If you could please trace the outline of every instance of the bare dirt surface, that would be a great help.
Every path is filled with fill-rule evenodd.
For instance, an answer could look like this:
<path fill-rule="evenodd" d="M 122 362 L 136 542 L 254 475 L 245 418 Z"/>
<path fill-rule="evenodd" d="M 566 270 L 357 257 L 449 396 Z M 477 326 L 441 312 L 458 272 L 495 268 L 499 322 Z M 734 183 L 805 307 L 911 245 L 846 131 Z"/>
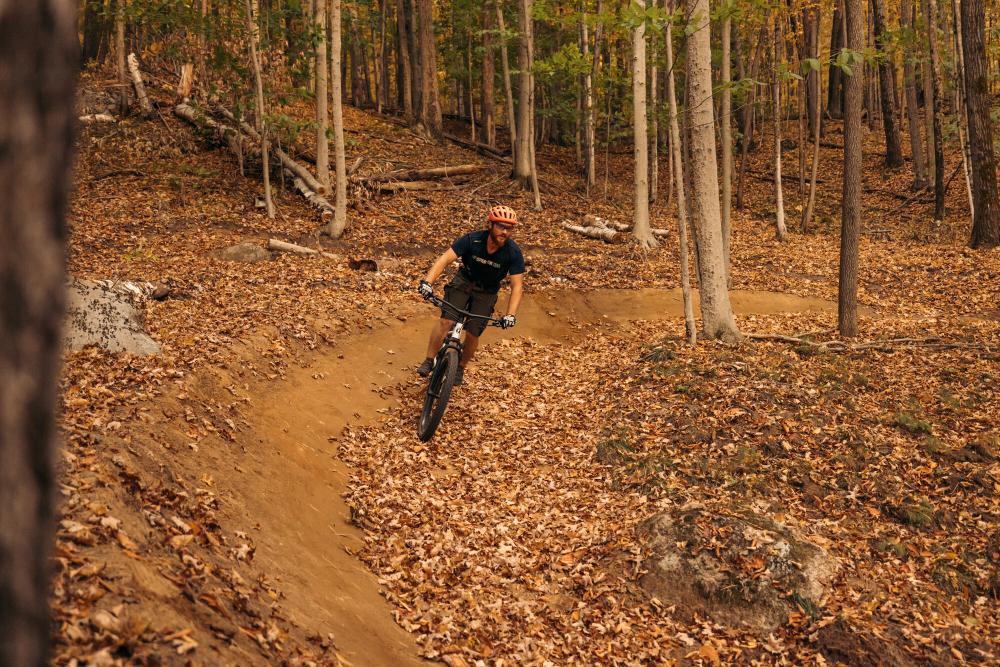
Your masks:
<path fill-rule="evenodd" d="M 241 178 L 235 161 L 175 119 L 164 101 L 160 117 L 82 129 L 71 214 L 70 271 L 75 278 L 165 283 L 170 297 L 140 303 L 147 331 L 162 353 L 141 358 L 91 347 L 67 353 L 63 381 L 62 513 L 55 555 L 54 636 L 56 664 L 415 664 L 426 658 L 461 664 L 660 662 L 798 664 L 871 661 L 888 640 L 895 663 L 995 662 L 999 574 L 996 348 L 1000 254 L 967 251 L 960 188 L 952 188 L 945 224 L 930 226 L 925 205 L 871 223 L 891 227 L 890 239 L 865 237 L 861 245 L 862 338 L 939 342 L 834 354 L 776 341 L 682 346 L 676 242 L 651 252 L 584 240 L 557 227 L 587 211 L 623 222 L 632 194 L 611 186 L 608 198 L 581 196 L 567 150 L 548 146 L 540 154 L 546 210 L 536 214 L 497 162 L 458 191 L 384 197 L 352 192 L 351 229 L 339 242 L 318 238 L 313 210 L 278 183 L 278 218 L 270 221 L 253 206 L 259 189 L 253 164 Z M 686 615 L 637 588 L 644 551 L 634 528 L 649 516 L 692 502 L 722 517 L 743 506 L 799 528 L 837 560 L 839 573 L 827 600 L 798 600 L 787 622 L 768 636 Z M 412 292 L 418 277 L 454 237 L 478 227 L 483 207 L 499 200 L 525 212 L 517 236 L 530 259 L 527 298 L 514 331 L 488 333 L 483 350 L 430 445 L 419 444 L 413 432 L 421 385 L 413 374 L 434 315 Z M 824 149 L 825 187 L 815 228 L 783 245 L 773 240 L 768 183 L 748 191 L 749 207 L 734 218 L 733 299 L 743 331 L 828 339 L 835 324 L 837 153 Z M 368 171 L 477 161 L 475 154 L 424 142 L 391 123 L 346 109 Z M 223 259 L 220 251 L 244 242 L 262 249 L 269 237 L 320 247 L 353 259 L 391 260 L 376 274 L 336 261 L 254 251 L 254 264 Z M 631 158 L 611 156 L 614 182 L 628 182 Z M 654 207 L 654 225 L 673 228 L 673 218 L 662 203 Z M 867 210 L 892 209 L 874 193 L 866 195 Z M 84 86 L 104 85 L 91 73 Z"/>

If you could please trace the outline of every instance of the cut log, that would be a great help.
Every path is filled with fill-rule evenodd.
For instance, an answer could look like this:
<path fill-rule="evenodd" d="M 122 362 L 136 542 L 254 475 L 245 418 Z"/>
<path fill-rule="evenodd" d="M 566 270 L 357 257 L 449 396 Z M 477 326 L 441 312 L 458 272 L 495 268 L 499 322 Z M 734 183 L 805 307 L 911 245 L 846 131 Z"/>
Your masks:
<path fill-rule="evenodd" d="M 587 237 L 602 240 L 609 243 L 619 243 L 625 240 L 625 235 L 611 229 L 603 227 L 584 227 L 572 224 L 568 222 L 564 222 L 560 224 L 564 229 Z"/>
<path fill-rule="evenodd" d="M 151 104 L 146 94 L 138 64 L 138 60 L 134 53 L 130 53 L 127 60 L 129 69 L 133 83 L 140 105 L 141 110 L 144 115 L 151 115 L 153 111 Z"/>
<path fill-rule="evenodd" d="M 375 183 L 397 181 L 420 181 L 428 179 L 443 178 L 461 175 L 473 174 L 486 169 L 488 165 L 482 164 L 466 164 L 454 166 L 423 169 L 399 170 L 378 174 L 356 179 L 361 182 Z"/>
<path fill-rule="evenodd" d="M 193 107 L 188 104 L 183 103 L 174 107 L 174 114 L 202 130 L 210 130 L 220 140 L 227 145 L 234 154 L 239 155 L 243 152 L 250 150 L 252 153 L 252 148 L 240 145 L 244 143 L 243 137 L 235 130 L 219 123 L 213 119 L 200 113 Z"/>
<path fill-rule="evenodd" d="M 88 114 L 79 116 L 79 121 L 84 124 L 102 123 L 104 122 L 115 123 L 116 119 L 113 115 L 106 113 L 98 113 L 96 114 Z"/>
<path fill-rule="evenodd" d="M 583 219 L 583 227 L 591 229 L 605 229 L 620 232 L 631 232 L 632 228 L 629 224 L 611 221 L 604 219 L 592 214 L 586 214 Z M 670 234 L 670 230 L 659 228 L 654 228 L 650 230 L 656 237 L 668 237 Z"/>
<path fill-rule="evenodd" d="M 317 250 L 303 246 L 282 241 L 275 239 L 268 239 L 268 249 L 276 251 L 288 252 L 296 254 L 309 256 L 316 255 L 339 261 L 343 260 L 342 256 Z"/>

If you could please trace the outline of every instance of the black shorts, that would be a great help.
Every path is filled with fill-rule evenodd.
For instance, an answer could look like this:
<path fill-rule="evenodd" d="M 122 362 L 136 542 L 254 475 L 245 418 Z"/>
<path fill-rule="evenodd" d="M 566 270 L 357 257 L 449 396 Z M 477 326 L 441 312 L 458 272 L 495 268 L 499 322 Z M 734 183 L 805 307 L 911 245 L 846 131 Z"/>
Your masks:
<path fill-rule="evenodd" d="M 459 308 L 478 315 L 491 316 L 498 297 L 496 292 L 484 291 L 468 280 L 459 271 L 445 288 L 445 300 Z M 481 336 L 486 327 L 486 320 L 475 318 L 467 321 L 466 330 L 472 335 Z M 441 314 L 442 318 L 452 321 L 458 321 L 461 316 L 447 308 L 442 308 Z"/>

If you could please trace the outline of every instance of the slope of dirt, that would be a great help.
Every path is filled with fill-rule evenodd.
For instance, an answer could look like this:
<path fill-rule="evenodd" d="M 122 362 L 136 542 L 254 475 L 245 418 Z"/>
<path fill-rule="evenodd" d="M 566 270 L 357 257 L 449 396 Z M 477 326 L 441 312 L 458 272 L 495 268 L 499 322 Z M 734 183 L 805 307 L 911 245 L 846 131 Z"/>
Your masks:
<path fill-rule="evenodd" d="M 469 522 L 501 526 L 494 509 L 465 502 L 497 500 L 517 520 L 519 474 L 529 474 L 532 506 L 559 508 L 557 499 L 584 490 L 605 505 L 573 509 L 621 517 L 622 531 L 608 538 L 632 548 L 626 528 L 643 510 L 609 473 L 595 476 L 589 454 L 616 414 L 634 414 L 590 378 L 595 368 L 627 387 L 639 337 L 679 336 L 676 243 L 649 253 L 583 240 L 557 227 L 590 211 L 620 221 L 632 195 L 618 188 L 588 203 L 578 193 L 568 150 L 544 147 L 545 212 L 536 214 L 497 162 L 461 190 L 377 198 L 355 191 L 349 233 L 339 242 L 318 239 L 314 212 L 288 189 L 277 189 L 278 218 L 269 220 L 253 205 L 259 189 L 252 163 L 243 179 L 236 162 L 171 116 L 166 96 L 156 119 L 82 128 L 71 213 L 70 272 L 77 278 L 165 282 L 172 296 L 145 305 L 146 328 L 164 351 L 155 357 L 133 357 L 90 348 L 66 355 L 63 385 L 62 517 L 56 552 L 58 575 L 54 593 L 56 661 L 231 664 L 317 663 L 408 664 L 425 655 L 498 656 L 556 656 L 610 662 L 620 649 L 601 639 L 611 629 L 654 657 L 687 645 L 668 616 L 640 617 L 660 638 L 629 634 L 631 625 L 609 625 L 602 608 L 633 618 L 612 578 L 601 589 L 591 555 L 572 555 L 577 587 L 565 594 L 557 577 L 545 589 L 558 610 L 570 594 L 587 603 L 555 625 L 540 623 L 538 586 L 471 559 L 466 581 L 489 583 L 489 614 L 449 612 L 479 590 L 434 575 L 455 553 L 441 553 Z M 519 327 L 487 350 L 449 411 L 439 440 L 422 450 L 411 435 L 419 385 L 406 370 L 421 357 L 430 316 L 411 293 L 418 275 L 455 236 L 475 228 L 487 203 L 513 204 L 526 220 L 516 238 L 529 250 L 528 298 Z M 912 207 L 892 221 L 893 240 L 863 239 L 861 268 L 862 332 L 996 340 L 995 323 L 960 325 L 960 319 L 996 312 L 1000 253 L 971 253 L 957 244 L 960 212 L 930 235 Z M 750 211 L 735 216 L 733 279 L 743 329 L 788 332 L 831 328 L 829 302 L 836 298 L 836 237 L 828 224 L 783 246 L 771 240 L 766 184 L 749 190 Z M 477 156 L 453 147 L 430 145 L 391 123 L 346 109 L 367 172 L 478 161 Z M 890 549 L 876 552 L 901 575 L 940 571 L 933 586 L 991 593 L 978 565 L 931 559 L 890 524 L 876 523 Z M 261 245 L 270 237 L 315 245 L 355 258 L 394 258 L 390 272 L 366 273 L 326 259 L 282 255 L 254 265 L 222 261 L 217 252 L 241 241 Z M 911 589 L 903 579 L 893 582 L 923 614 L 960 613 L 957 649 L 970 660 L 996 626 L 983 604 L 971 607 Z M 957 386 L 952 378 L 949 391 L 978 412 L 942 415 L 949 453 L 971 440 L 958 433 L 988 430 L 995 398 L 986 385 Z M 537 533 L 535 560 L 578 547 L 591 528 L 576 520 L 564 536 Z M 795 628 L 756 652 L 764 659 L 792 655 L 813 656 Z M 966 476 L 947 483 L 975 485 L 997 474 L 987 459 L 949 464 Z M 400 538 L 421 508 L 440 522 L 420 524 L 439 551 Z M 359 469 L 349 489 L 353 516 L 338 496 L 350 472 L 336 460 L 339 445 Z M 885 378 L 902 402 L 921 379 L 912 374 Z M 721 481 L 696 475 L 686 480 L 694 495 L 709 494 Z M 668 432 L 682 422 L 672 406 L 652 410 Z M 886 600 L 884 593 L 848 586 L 842 599 Z M 766 368 L 795 354 L 781 344 L 768 344 Z M 612 155 L 611 177 L 627 184 L 630 161 Z M 566 629 L 564 647 L 552 652 L 535 639 Z M 348 420 L 365 427 L 336 444 L 329 441 Z M 376 582 L 342 546 L 359 553 L 383 579 Z M 980 547 L 988 527 L 954 535 Z M 689 354 L 711 359 L 724 348 L 705 344 Z M 463 469 L 476 486 L 452 495 Z M 586 638 L 573 634 L 582 618 L 597 624 Z M 457 527 L 429 501 L 465 516 Z M 655 206 L 656 226 L 674 225 L 663 206 Z M 478 644 L 450 648 L 463 633 L 475 633 Z M 789 374 L 782 382 L 806 391 L 810 381 Z M 758 484 L 780 489 L 781 467 Z M 908 516 L 901 498 L 883 516 Z M 636 318 L 665 319 L 658 324 L 617 325 Z M 90 90 L 106 81 L 97 73 L 83 77 Z M 786 310 L 806 310 L 804 320 L 777 316 Z M 821 198 L 821 213 L 832 216 L 833 199 Z M 996 514 L 983 513 L 971 520 L 994 525 Z M 387 500 L 421 491 L 399 506 Z M 414 608 L 410 586 L 424 587 Z M 929 361 L 908 356 L 915 372 Z M 918 406 L 931 400 L 925 392 L 912 395 Z M 684 638 L 707 636 L 687 625 Z M 749 357 L 719 363 L 755 365 Z M 835 170 L 836 153 L 823 157 Z M 509 467 L 510 456 L 528 467 Z"/>

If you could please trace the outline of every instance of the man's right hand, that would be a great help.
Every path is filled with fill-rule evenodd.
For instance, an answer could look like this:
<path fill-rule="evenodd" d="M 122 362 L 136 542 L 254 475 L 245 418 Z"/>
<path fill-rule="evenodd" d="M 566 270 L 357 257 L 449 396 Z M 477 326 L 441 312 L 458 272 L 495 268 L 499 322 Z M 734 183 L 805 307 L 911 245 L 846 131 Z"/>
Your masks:
<path fill-rule="evenodd" d="M 425 280 L 421 280 L 418 289 L 419 294 L 426 300 L 430 298 L 433 294 L 433 288 L 430 283 Z"/>

